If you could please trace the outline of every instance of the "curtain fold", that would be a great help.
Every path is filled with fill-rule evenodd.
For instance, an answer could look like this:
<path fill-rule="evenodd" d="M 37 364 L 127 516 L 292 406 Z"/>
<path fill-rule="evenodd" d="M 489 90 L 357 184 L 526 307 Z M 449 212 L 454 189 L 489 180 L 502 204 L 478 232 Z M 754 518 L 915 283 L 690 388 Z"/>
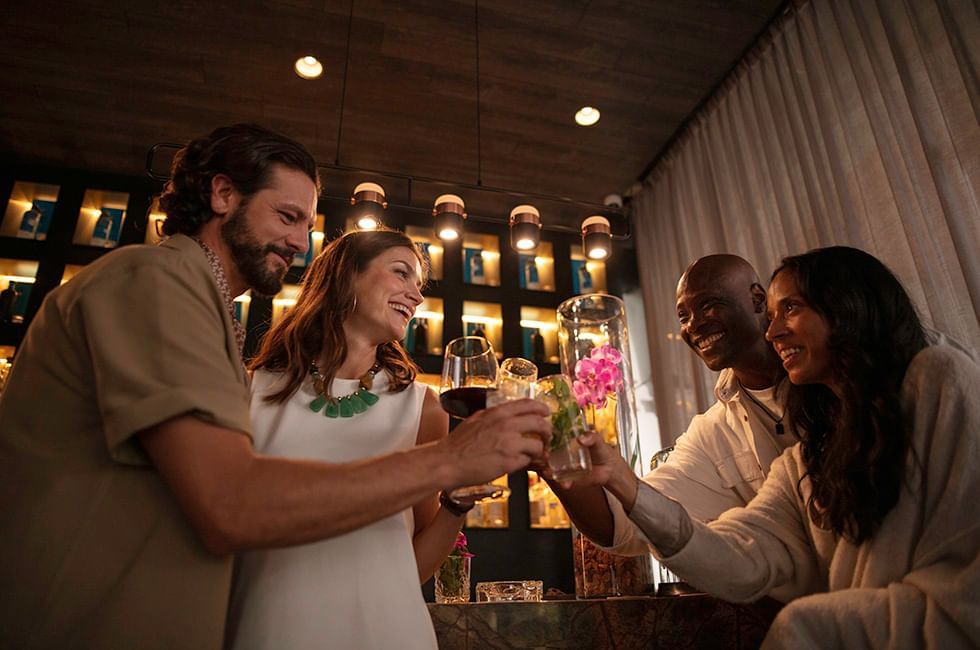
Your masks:
<path fill-rule="evenodd" d="M 691 417 L 712 404 L 714 377 L 679 338 L 674 306 L 676 282 L 690 261 L 707 254 L 727 251 L 747 258 L 765 281 L 782 257 L 822 246 L 842 244 L 863 248 L 885 262 L 905 285 L 926 324 L 980 350 L 980 124 L 980 82 L 980 16 L 973 0 L 799 0 L 772 26 L 696 116 L 633 197 L 636 244 L 647 318 L 655 395 L 663 439 L 668 443 L 684 431 Z"/>

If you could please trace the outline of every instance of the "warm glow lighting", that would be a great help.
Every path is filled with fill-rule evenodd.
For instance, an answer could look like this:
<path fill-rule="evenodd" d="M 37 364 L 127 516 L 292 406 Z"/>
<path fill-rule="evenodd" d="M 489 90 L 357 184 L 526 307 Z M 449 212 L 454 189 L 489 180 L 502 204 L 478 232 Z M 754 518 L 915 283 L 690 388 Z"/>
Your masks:
<path fill-rule="evenodd" d="M 584 106 L 575 113 L 575 122 L 581 126 L 591 126 L 597 123 L 600 118 L 600 111 L 594 107 L 588 106 Z"/>
<path fill-rule="evenodd" d="M 27 276 L 7 275 L 0 275 L 0 277 L 10 282 L 14 282 L 26 284 L 33 284 L 36 280 L 36 278 Z"/>
<path fill-rule="evenodd" d="M 354 215 L 356 226 L 359 230 L 375 230 L 381 226 L 383 212 L 388 206 L 383 187 L 375 183 L 364 182 L 355 186 L 351 199 L 351 203 L 354 207 Z"/>
<path fill-rule="evenodd" d="M 536 249 L 540 241 L 541 224 L 539 211 L 532 205 L 525 204 L 516 206 L 511 212 L 508 220 L 510 231 L 511 247 L 518 251 L 530 251 Z"/>
<path fill-rule="evenodd" d="M 471 315 L 465 315 L 461 316 L 464 323 L 478 323 L 488 325 L 499 325 L 502 323 L 501 319 L 487 316 Z"/>
<path fill-rule="evenodd" d="M 324 240 L 325 236 L 323 232 L 315 231 L 312 234 L 312 238 L 314 242 L 321 242 Z"/>
<path fill-rule="evenodd" d="M 608 219 L 602 216 L 595 215 L 587 218 L 582 222 L 582 245 L 586 258 L 600 260 L 607 258 L 611 252 L 611 231 Z"/>
<path fill-rule="evenodd" d="M 296 299 L 290 298 L 278 298 L 273 300 L 273 305 L 277 307 L 293 307 L 296 303 Z"/>
<path fill-rule="evenodd" d="M 249 304 L 251 300 L 251 296 L 247 294 L 243 294 L 234 299 L 234 302 L 242 303 L 245 304 Z"/>
<path fill-rule="evenodd" d="M 465 203 L 460 196 L 452 194 L 439 195 L 434 201 L 432 212 L 434 220 L 434 230 L 439 238 L 444 241 L 453 241 L 459 239 L 463 230 L 463 223 L 466 218 Z"/>
<path fill-rule="evenodd" d="M 557 330 L 557 324 L 552 322 L 553 323 L 526 319 L 522 319 L 519 324 L 522 328 L 546 330 Z"/>
<path fill-rule="evenodd" d="M 362 230 L 373 230 L 377 229 L 379 225 L 378 221 L 374 218 L 370 216 L 363 216 L 358 219 L 357 223 L 357 227 Z"/>
<path fill-rule="evenodd" d="M 608 341 L 608 337 L 605 335 L 600 333 L 586 332 L 580 332 L 576 334 L 577 338 L 582 339 L 588 340 L 592 341 L 595 346 L 600 346 Z"/>
<path fill-rule="evenodd" d="M 536 256 L 535 259 L 535 264 L 540 266 L 541 265 L 552 264 L 554 259 L 546 257 Z"/>
<path fill-rule="evenodd" d="M 442 320 L 444 315 L 438 312 L 430 311 L 421 311 L 416 311 L 414 316 L 417 318 L 423 318 L 431 320 Z"/>
<path fill-rule="evenodd" d="M 440 246 L 434 244 L 430 244 L 428 249 L 430 253 L 435 254 L 439 254 L 443 252 L 443 248 Z"/>
<path fill-rule="evenodd" d="M 297 59 L 294 65 L 294 69 L 297 75 L 304 79 L 315 79 L 321 76 L 323 72 L 323 66 L 314 56 L 305 56 Z"/>

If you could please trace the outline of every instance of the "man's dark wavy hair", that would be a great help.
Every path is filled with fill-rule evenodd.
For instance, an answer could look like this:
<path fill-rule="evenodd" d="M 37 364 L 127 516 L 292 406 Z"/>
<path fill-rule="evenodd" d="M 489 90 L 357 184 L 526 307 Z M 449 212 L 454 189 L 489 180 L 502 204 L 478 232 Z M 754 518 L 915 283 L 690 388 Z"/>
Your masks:
<path fill-rule="evenodd" d="M 211 182 L 216 175 L 223 174 L 229 177 L 235 187 L 243 196 L 244 205 L 253 194 L 270 186 L 272 164 L 280 164 L 305 173 L 315 184 L 319 195 L 320 184 L 316 163 L 312 155 L 304 146 L 289 138 L 254 124 L 237 124 L 216 129 L 206 136 L 191 141 L 175 155 L 171 168 L 171 176 L 159 198 L 160 209 L 167 215 L 162 227 L 165 235 L 181 234 L 195 235 L 214 215 L 211 209 Z"/>
<path fill-rule="evenodd" d="M 802 298 L 828 323 L 832 373 L 842 392 L 840 399 L 824 384 L 791 385 L 788 406 L 789 417 L 802 432 L 802 454 L 813 490 L 806 507 L 812 521 L 858 544 L 874 536 L 884 517 L 898 501 L 911 451 L 910 432 L 902 416 L 900 389 L 907 368 L 913 357 L 927 345 L 923 327 L 908 294 L 888 268 L 873 256 L 855 248 L 835 246 L 785 258 L 771 277 L 790 272 L 795 276 Z"/>

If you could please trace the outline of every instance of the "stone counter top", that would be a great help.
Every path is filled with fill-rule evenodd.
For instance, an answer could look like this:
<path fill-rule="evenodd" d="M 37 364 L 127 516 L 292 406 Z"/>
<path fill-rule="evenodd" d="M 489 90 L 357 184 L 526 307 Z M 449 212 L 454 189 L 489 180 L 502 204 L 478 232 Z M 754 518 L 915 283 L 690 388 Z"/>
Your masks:
<path fill-rule="evenodd" d="M 558 600 L 533 603 L 525 602 L 473 603 L 454 605 L 428 604 L 441 650 L 476 650 L 504 648 L 571 649 L 682 648 L 698 649 L 713 648 L 757 648 L 780 607 L 776 601 L 766 600 L 750 605 L 737 605 L 704 595 L 685 595 L 669 597 L 629 597 L 589 600 Z"/>

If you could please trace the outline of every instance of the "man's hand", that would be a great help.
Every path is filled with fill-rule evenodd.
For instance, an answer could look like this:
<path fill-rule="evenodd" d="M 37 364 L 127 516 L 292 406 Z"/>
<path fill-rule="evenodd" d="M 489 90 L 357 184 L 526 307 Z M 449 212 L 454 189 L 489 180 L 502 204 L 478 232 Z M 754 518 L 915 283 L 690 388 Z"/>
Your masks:
<path fill-rule="evenodd" d="M 578 487 L 605 486 L 617 469 L 617 465 L 624 462 L 614 448 L 604 442 L 601 435 L 593 429 L 576 439 L 580 444 L 588 449 L 591 457 L 592 469 L 588 475 L 578 478 L 573 481 L 565 481 L 559 482 L 559 486 L 564 489 L 568 489 L 573 486 Z M 544 475 L 548 479 L 552 479 L 550 471 Z"/>
<path fill-rule="evenodd" d="M 497 406 L 478 412 L 456 427 L 444 441 L 440 443 L 455 460 L 455 468 L 458 473 L 458 485 L 467 485 L 487 482 L 502 475 L 525 468 L 533 459 L 542 457 L 551 436 L 550 412 L 545 404 L 529 399 L 506 402 Z"/>
<path fill-rule="evenodd" d="M 574 481 L 574 487 L 603 486 L 621 501 L 627 512 L 631 510 L 636 498 L 638 480 L 625 460 L 612 446 L 605 443 L 600 434 L 594 431 L 590 431 L 578 438 L 578 442 L 589 450 L 593 467 L 589 475 L 581 479 Z M 561 488 L 568 489 L 573 487 L 573 482 L 561 482 Z"/>

